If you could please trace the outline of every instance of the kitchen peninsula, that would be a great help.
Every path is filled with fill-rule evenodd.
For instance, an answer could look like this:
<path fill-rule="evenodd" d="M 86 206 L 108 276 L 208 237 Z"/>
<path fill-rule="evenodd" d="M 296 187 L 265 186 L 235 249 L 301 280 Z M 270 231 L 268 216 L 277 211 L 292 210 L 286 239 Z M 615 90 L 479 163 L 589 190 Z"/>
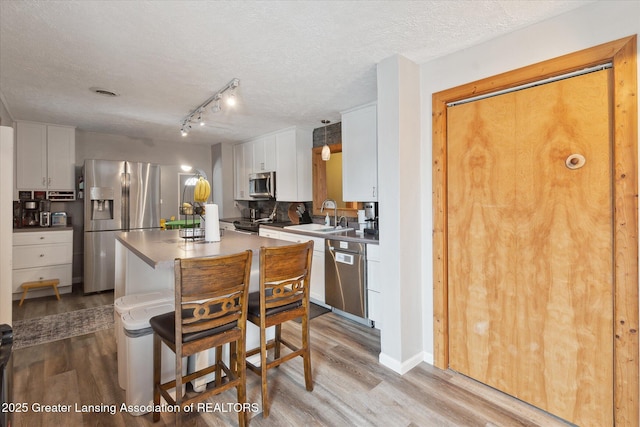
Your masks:
<path fill-rule="evenodd" d="M 130 294 L 136 294 L 160 290 L 173 289 L 174 285 L 173 267 L 175 258 L 186 258 L 209 257 L 234 254 L 246 250 L 253 250 L 252 269 L 252 276 L 250 290 L 255 291 L 259 289 L 259 251 L 262 246 L 289 246 L 290 242 L 228 230 L 224 231 L 220 242 L 205 242 L 201 240 L 184 239 L 179 236 L 179 230 L 148 230 L 144 231 L 123 232 L 116 236 L 116 276 L 114 298 Z"/>
<path fill-rule="evenodd" d="M 123 232 L 116 235 L 115 252 L 115 301 L 124 296 L 146 294 L 153 295 L 174 289 L 174 259 L 225 256 L 251 249 L 253 253 L 249 291 L 259 291 L 259 255 L 261 246 L 284 246 L 292 244 L 286 241 L 274 239 L 228 230 L 224 231 L 219 242 L 208 242 L 180 237 L 180 230 L 146 230 L 140 231 Z M 125 313 L 120 324 L 123 331 L 115 331 L 118 338 L 118 377 L 122 387 L 127 390 L 127 405 L 147 405 L 152 398 L 152 366 L 147 362 L 153 356 L 152 343 L 145 332 L 149 327 L 147 314 L 134 315 L 132 310 L 129 317 Z M 246 333 L 246 345 L 249 349 L 259 347 L 260 343 L 259 328 L 248 322 Z M 193 369 L 200 369 L 213 363 L 214 352 L 208 350 L 195 355 Z M 157 309 L 165 313 L 174 309 L 174 301 L 164 302 Z M 128 317 L 135 318 L 136 328 L 132 335 L 126 325 Z M 200 383 L 197 379 L 194 387 L 201 391 L 206 383 L 213 380 L 213 376 Z M 140 311 L 161 314 L 148 306 Z M 274 332 L 272 327 L 267 334 L 267 339 L 273 338 Z M 124 336 L 138 337 L 132 340 Z M 167 372 L 171 372 L 171 362 L 169 367 Z M 148 297 L 139 296 L 142 300 Z"/>

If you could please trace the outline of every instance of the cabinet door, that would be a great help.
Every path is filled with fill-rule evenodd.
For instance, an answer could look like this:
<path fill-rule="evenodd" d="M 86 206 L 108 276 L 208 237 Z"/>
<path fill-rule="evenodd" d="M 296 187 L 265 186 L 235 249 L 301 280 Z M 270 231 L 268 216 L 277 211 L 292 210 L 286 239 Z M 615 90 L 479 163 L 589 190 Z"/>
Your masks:
<path fill-rule="evenodd" d="M 276 135 L 267 135 L 257 140 L 253 141 L 253 172 L 256 173 L 268 171 L 276 171 Z"/>
<path fill-rule="evenodd" d="M 40 190 L 46 189 L 47 181 L 47 126 L 39 123 L 17 122 L 16 168 L 17 180 L 17 189 Z"/>
<path fill-rule="evenodd" d="M 378 201 L 377 174 L 377 110 L 375 104 L 369 104 L 365 106 L 342 114 L 342 135 L 343 201 Z"/>
<path fill-rule="evenodd" d="M 295 130 L 278 133 L 276 136 L 276 158 L 277 162 L 276 175 L 276 200 L 281 201 L 298 201 L 297 188 L 298 187 L 297 176 L 296 145 Z"/>
<path fill-rule="evenodd" d="M 249 181 L 248 176 L 252 166 L 252 158 L 249 154 L 252 150 L 252 146 L 248 143 L 235 145 L 233 148 L 234 154 L 234 199 L 239 200 L 249 200 Z"/>
<path fill-rule="evenodd" d="M 75 188 L 75 128 L 52 126 L 47 126 L 47 185 L 49 190 L 62 190 L 73 191 Z"/>
<path fill-rule="evenodd" d="M 307 201 L 312 200 L 312 170 L 311 166 L 312 140 L 311 132 L 294 129 L 281 132 L 275 135 L 276 147 L 276 172 L 277 190 L 276 199 L 279 201 Z"/>

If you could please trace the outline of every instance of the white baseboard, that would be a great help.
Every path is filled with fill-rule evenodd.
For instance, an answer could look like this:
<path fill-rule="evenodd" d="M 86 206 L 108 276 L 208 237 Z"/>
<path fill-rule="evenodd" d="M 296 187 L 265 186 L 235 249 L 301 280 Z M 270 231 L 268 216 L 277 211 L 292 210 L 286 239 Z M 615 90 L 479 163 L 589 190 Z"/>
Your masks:
<path fill-rule="evenodd" d="M 381 353 L 379 355 L 379 362 L 383 365 L 402 375 L 408 372 L 413 368 L 423 361 L 424 361 L 424 357 L 423 353 L 419 353 L 410 358 L 406 361 L 402 362 L 385 354 Z"/>

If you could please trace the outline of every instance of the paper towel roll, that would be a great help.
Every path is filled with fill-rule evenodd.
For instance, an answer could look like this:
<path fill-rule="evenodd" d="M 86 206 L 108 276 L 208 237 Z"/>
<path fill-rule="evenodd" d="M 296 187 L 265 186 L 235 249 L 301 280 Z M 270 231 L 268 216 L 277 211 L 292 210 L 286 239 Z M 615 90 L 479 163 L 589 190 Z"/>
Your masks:
<path fill-rule="evenodd" d="M 218 206 L 215 204 L 205 204 L 205 242 L 220 242 L 220 234 L 219 219 Z"/>

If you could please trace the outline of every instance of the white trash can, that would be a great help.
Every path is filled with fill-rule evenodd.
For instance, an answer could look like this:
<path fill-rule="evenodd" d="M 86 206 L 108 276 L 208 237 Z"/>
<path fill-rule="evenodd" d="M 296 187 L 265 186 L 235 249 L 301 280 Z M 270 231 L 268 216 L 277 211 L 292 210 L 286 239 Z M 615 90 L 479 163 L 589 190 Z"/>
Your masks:
<path fill-rule="evenodd" d="M 117 347 L 118 375 L 118 381 L 120 388 L 125 389 L 126 387 L 127 368 L 126 361 L 126 344 L 127 342 L 124 338 L 124 330 L 122 326 L 122 316 L 126 313 L 135 308 L 173 302 L 175 298 L 173 290 L 158 291 L 140 294 L 128 295 L 119 298 L 114 301 L 114 310 L 115 326 L 114 330 Z"/>
<path fill-rule="evenodd" d="M 153 332 L 149 322 L 152 317 L 174 311 L 174 303 L 134 308 L 122 316 L 123 327 L 126 343 L 126 362 L 128 367 L 125 386 L 127 406 L 132 405 L 147 406 L 153 404 Z M 162 343 L 162 356 L 161 381 L 165 382 L 175 379 L 175 353 Z M 187 359 L 186 356 L 183 360 L 183 375 L 187 374 Z M 130 415 L 139 416 L 149 411 L 139 412 L 133 411 Z M 182 390 L 183 396 L 186 388 L 183 384 Z"/>

